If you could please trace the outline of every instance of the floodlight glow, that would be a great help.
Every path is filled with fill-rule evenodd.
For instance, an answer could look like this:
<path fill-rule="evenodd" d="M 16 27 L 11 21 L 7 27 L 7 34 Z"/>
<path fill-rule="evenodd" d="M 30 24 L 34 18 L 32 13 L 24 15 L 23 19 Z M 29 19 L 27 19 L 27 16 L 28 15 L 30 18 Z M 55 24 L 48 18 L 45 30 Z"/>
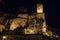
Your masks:
<path fill-rule="evenodd" d="M 8 36 L 3 36 L 3 39 L 6 39 L 7 37 Z"/>

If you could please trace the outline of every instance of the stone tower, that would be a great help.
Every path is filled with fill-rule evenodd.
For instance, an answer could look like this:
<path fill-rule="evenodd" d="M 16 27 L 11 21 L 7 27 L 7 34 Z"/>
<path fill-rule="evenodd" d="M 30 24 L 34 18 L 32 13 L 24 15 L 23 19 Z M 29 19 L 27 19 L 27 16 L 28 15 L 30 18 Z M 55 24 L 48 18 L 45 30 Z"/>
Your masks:
<path fill-rule="evenodd" d="M 46 32 L 46 25 L 45 14 L 43 11 L 43 4 L 37 4 L 37 7 L 36 16 L 38 19 L 42 19 L 44 22 L 40 24 L 44 26 L 41 27 L 42 31 L 42 32 Z"/>
<path fill-rule="evenodd" d="M 45 15 L 43 11 L 43 5 L 41 4 L 37 4 L 36 8 L 37 6 L 36 10 L 37 9 L 35 13 L 30 15 L 29 14 L 29 19 L 28 23 L 29 25 L 27 29 L 25 29 L 25 34 L 39 34 L 47 32 L 46 31 L 46 24 Z"/>

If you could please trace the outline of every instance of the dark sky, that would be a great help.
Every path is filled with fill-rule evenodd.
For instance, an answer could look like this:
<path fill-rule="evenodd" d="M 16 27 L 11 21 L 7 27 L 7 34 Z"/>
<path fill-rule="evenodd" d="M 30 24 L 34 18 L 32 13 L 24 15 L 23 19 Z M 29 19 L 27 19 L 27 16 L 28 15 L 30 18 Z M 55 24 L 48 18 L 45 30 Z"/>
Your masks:
<path fill-rule="evenodd" d="M 46 19 L 48 25 L 52 27 L 52 29 L 54 29 L 54 27 L 56 32 L 54 33 L 60 34 L 60 1 L 56 0 L 47 0 L 45 1 L 44 2 L 44 7 Z"/>
<path fill-rule="evenodd" d="M 35 9 L 36 3 L 40 2 L 44 4 L 44 11 L 46 16 L 47 24 L 54 27 L 58 29 L 60 28 L 60 18 L 59 5 L 59 1 L 57 0 L 4 0 L 0 2 L 0 11 L 4 12 L 13 13 L 18 13 L 20 11 L 18 10 L 20 7 L 24 7 L 29 9 L 27 10 L 31 13 L 35 11 Z"/>
<path fill-rule="evenodd" d="M 60 28 L 60 18 L 59 5 L 59 1 L 57 0 L 46 0 L 45 4 L 46 2 L 45 6 L 45 10 L 47 22 L 50 24 L 48 25 L 51 25 L 57 28 Z"/>

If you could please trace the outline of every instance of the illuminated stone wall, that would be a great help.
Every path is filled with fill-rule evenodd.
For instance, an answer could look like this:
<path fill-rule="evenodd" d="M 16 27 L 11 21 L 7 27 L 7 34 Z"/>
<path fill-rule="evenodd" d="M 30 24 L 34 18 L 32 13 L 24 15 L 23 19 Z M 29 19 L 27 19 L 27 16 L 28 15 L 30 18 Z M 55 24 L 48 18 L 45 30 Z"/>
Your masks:
<path fill-rule="evenodd" d="M 27 21 L 27 16 L 29 15 L 25 14 L 18 14 L 18 17 L 20 18 L 16 18 L 12 20 L 14 21 L 11 23 L 10 30 L 14 30 L 15 29 L 18 27 L 24 27 L 26 25 Z"/>

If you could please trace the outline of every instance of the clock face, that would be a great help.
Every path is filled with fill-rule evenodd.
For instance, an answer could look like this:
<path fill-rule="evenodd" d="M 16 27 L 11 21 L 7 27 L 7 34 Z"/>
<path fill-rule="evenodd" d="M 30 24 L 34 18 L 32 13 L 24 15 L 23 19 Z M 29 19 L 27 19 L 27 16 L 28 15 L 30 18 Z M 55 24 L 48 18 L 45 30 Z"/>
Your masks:
<path fill-rule="evenodd" d="M 39 5 L 37 5 L 37 13 L 43 13 L 43 5 L 41 4 Z"/>

